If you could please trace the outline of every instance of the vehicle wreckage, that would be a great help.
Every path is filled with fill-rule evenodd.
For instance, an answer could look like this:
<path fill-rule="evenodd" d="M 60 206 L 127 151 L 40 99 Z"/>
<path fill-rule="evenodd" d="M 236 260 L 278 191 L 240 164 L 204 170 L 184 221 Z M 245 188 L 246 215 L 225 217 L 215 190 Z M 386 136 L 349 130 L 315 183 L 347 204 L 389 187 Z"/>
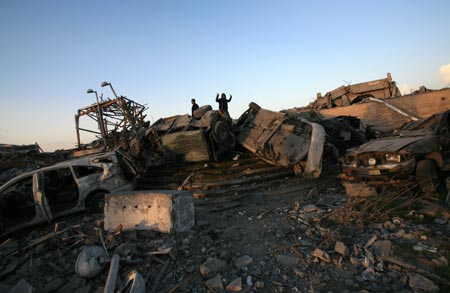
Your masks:
<path fill-rule="evenodd" d="M 450 171 L 450 111 L 445 111 L 428 117 L 407 123 L 396 132 L 394 136 L 381 139 L 372 140 L 358 147 L 348 150 L 347 154 L 342 158 L 342 172 L 341 177 L 349 195 L 357 195 L 365 190 L 371 194 L 384 188 L 387 182 L 397 184 L 406 179 L 411 179 L 416 182 L 424 193 L 438 191 L 444 187 L 444 174 Z"/>
<path fill-rule="evenodd" d="M 0 202 L 1 234 L 7 234 L 27 227 L 63 216 L 84 210 L 89 208 L 95 211 L 100 210 L 103 206 L 104 195 L 111 192 L 135 189 L 133 179 L 136 174 L 136 170 L 125 154 L 118 151 L 92 155 L 58 163 L 52 166 L 46 167 L 22 174 L 9 181 L 0 187 Z"/>

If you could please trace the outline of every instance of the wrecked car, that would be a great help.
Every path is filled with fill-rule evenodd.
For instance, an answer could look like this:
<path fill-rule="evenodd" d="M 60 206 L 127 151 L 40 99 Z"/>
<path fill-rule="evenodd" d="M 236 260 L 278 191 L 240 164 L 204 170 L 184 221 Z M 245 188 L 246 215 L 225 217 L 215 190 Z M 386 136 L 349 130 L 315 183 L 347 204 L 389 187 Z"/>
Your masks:
<path fill-rule="evenodd" d="M 4 184 L 0 189 L 0 212 L 1 234 L 6 234 L 41 222 L 50 221 L 54 218 L 81 211 L 87 208 L 97 211 L 101 208 L 105 193 L 126 190 L 131 190 L 135 187 L 133 177 L 137 174 L 131 162 L 120 152 L 110 152 L 101 154 L 93 155 L 58 163 L 54 165 L 22 174 Z"/>
<path fill-rule="evenodd" d="M 269 163 L 276 165 L 287 167 L 294 167 L 297 173 L 301 173 L 316 178 L 320 176 L 322 164 L 322 157 L 326 134 L 324 128 L 318 124 L 299 117 L 290 117 L 285 113 L 267 110 L 252 102 L 249 105 L 249 109 L 243 113 L 235 124 L 238 142 L 247 149 Z M 306 163 L 303 161 L 306 157 Z"/>
<path fill-rule="evenodd" d="M 234 148 L 236 140 L 233 131 L 231 120 L 219 111 L 213 110 L 211 106 L 207 105 L 201 107 L 194 112 L 194 117 L 187 115 L 179 115 L 166 118 L 160 119 L 150 126 L 145 135 L 149 141 L 156 141 L 157 148 L 163 153 L 165 158 L 173 158 L 177 161 L 192 162 L 207 161 L 211 160 L 218 161 L 223 153 L 228 151 Z"/>
<path fill-rule="evenodd" d="M 450 111 L 445 111 L 431 116 L 407 123 L 396 132 L 394 136 L 386 138 L 374 140 L 355 148 L 349 149 L 346 155 L 342 157 L 342 166 L 343 172 L 341 176 L 349 194 L 351 190 L 362 190 L 354 188 L 356 184 L 363 185 L 375 192 L 390 183 L 399 183 L 403 180 L 411 178 L 418 184 L 423 192 L 430 192 L 439 191 L 443 186 L 444 173 L 450 170 Z"/>

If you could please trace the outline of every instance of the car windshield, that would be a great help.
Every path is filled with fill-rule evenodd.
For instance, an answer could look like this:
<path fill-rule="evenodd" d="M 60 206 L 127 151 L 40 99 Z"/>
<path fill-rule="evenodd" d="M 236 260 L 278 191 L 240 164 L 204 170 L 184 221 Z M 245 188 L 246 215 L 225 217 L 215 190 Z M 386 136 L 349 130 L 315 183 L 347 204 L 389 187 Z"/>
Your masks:
<path fill-rule="evenodd" d="M 431 116 L 427 118 L 416 120 L 418 121 L 413 121 L 408 123 L 401 128 L 399 132 L 401 133 L 404 132 L 419 131 L 419 130 L 423 131 L 427 131 L 434 132 L 438 126 L 443 114 L 444 113 L 440 113 Z"/>

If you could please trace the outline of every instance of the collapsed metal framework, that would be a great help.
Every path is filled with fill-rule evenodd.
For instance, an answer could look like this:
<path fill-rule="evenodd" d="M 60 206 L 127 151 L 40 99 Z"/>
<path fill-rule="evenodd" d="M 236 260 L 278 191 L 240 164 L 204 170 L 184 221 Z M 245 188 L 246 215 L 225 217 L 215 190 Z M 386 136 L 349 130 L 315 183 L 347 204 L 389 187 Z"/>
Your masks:
<path fill-rule="evenodd" d="M 82 147 L 81 146 L 80 131 L 83 131 L 99 135 L 98 137 L 102 139 L 104 147 L 106 147 L 106 139 L 114 133 L 121 133 L 127 131 L 135 132 L 147 116 L 142 113 L 148 108 L 146 106 L 138 103 L 125 97 L 121 96 L 114 99 L 109 99 L 78 109 L 75 115 L 75 120 L 78 148 Z M 97 123 L 99 131 L 95 131 L 90 129 L 81 128 L 79 125 L 80 117 L 86 116 L 92 119 Z"/>

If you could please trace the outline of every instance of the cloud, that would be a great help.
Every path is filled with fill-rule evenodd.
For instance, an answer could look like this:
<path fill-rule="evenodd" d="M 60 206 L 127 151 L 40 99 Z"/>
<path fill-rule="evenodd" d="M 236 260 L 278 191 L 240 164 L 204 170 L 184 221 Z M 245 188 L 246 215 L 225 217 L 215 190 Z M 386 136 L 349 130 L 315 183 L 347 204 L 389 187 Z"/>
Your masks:
<path fill-rule="evenodd" d="M 411 93 L 412 91 L 412 90 L 409 84 L 402 84 L 399 88 L 402 95 L 407 95 Z"/>
<path fill-rule="evenodd" d="M 440 67 L 439 72 L 442 78 L 446 84 L 450 84 L 450 64 L 447 64 Z"/>

